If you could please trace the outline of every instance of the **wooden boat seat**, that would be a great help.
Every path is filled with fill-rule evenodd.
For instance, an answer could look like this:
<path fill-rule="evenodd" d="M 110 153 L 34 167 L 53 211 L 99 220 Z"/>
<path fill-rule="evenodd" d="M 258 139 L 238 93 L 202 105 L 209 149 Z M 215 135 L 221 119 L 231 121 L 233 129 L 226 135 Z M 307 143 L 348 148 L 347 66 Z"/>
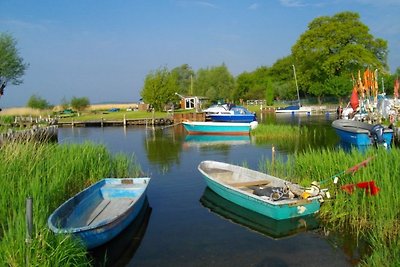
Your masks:
<path fill-rule="evenodd" d="M 104 199 L 93 211 L 90 215 L 87 221 L 88 226 L 97 224 L 98 222 L 115 217 L 125 211 L 126 211 L 127 207 L 131 205 L 135 200 L 136 199 L 128 198 L 119 198 L 121 199 L 115 198 L 117 199 Z"/>
<path fill-rule="evenodd" d="M 258 186 L 265 185 L 266 185 L 270 183 L 270 181 L 268 180 L 256 180 L 252 181 L 236 182 L 227 183 L 231 186 L 236 187 L 244 187 L 253 186 L 260 185 Z"/>

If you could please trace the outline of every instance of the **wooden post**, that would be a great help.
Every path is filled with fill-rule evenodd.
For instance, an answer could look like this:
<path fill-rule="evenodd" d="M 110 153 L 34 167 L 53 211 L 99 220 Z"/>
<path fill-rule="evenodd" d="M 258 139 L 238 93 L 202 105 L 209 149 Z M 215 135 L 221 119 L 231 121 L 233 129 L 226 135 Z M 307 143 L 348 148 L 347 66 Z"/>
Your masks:
<path fill-rule="evenodd" d="M 33 201 L 32 197 L 28 197 L 26 200 L 26 240 L 25 240 L 27 244 L 26 259 L 26 265 L 29 266 L 30 266 L 30 246 L 32 241 L 33 221 Z"/>
<path fill-rule="evenodd" d="M 126 116 L 124 113 L 123 124 L 124 128 L 126 125 Z"/>
<path fill-rule="evenodd" d="M 101 117 L 101 127 L 103 127 L 103 117 Z"/>

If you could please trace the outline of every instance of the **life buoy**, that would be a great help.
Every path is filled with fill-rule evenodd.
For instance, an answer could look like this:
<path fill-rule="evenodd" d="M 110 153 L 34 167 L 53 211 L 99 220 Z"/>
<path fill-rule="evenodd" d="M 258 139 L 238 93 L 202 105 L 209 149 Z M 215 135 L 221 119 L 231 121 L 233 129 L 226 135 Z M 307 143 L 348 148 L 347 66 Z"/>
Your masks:
<path fill-rule="evenodd" d="M 161 118 L 159 121 L 160 126 L 161 125 L 164 125 L 165 123 L 164 119 Z"/>
<path fill-rule="evenodd" d="M 172 124 L 171 120 L 170 119 L 166 119 L 165 123 L 168 125 Z"/>

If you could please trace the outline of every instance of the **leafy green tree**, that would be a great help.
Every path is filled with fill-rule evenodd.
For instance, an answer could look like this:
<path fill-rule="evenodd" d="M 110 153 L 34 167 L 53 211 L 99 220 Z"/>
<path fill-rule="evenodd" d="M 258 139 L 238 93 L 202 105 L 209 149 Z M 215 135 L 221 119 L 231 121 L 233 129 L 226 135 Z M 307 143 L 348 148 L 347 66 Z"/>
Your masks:
<path fill-rule="evenodd" d="M 318 83 L 326 85 L 332 77 L 339 76 L 346 76 L 351 77 L 351 74 L 368 67 L 371 69 L 377 69 L 382 73 L 387 72 L 388 67 L 387 62 L 387 42 L 382 39 L 373 37 L 369 32 L 369 28 L 361 22 L 358 14 L 351 12 L 342 12 L 331 17 L 327 16 L 318 17 L 311 22 L 308 26 L 308 30 L 302 34 L 297 42 L 292 48 L 292 56 L 294 60 L 294 64 L 299 74 L 298 79 L 299 87 L 317 96 L 321 96 L 327 93 L 324 86 L 312 85 L 314 83 Z"/>
<path fill-rule="evenodd" d="M 72 97 L 71 101 L 70 102 L 71 107 L 76 110 L 81 111 L 87 108 L 90 104 L 90 102 L 88 98 L 86 97 L 79 97 L 81 98 L 76 97 Z"/>
<path fill-rule="evenodd" d="M 283 99 L 290 100 L 297 99 L 297 91 L 295 83 L 294 75 L 293 70 L 294 58 L 290 55 L 280 59 L 278 59 L 270 69 L 269 73 L 271 78 L 273 82 L 274 94 L 275 99 Z"/>
<path fill-rule="evenodd" d="M 176 75 L 177 79 L 177 88 L 176 92 L 183 95 L 193 95 L 192 87 L 192 82 L 194 78 L 194 74 L 195 74 L 191 67 L 187 64 L 184 64 L 171 70 L 171 74 Z"/>
<path fill-rule="evenodd" d="M 155 111 L 161 111 L 164 109 L 165 105 L 176 100 L 176 93 L 178 86 L 177 82 L 178 80 L 178 72 L 171 72 L 165 67 L 164 67 L 150 73 L 146 76 L 143 89 L 142 88 L 141 95 L 145 102 L 152 105 Z"/>
<path fill-rule="evenodd" d="M 194 83 L 194 90 L 196 95 L 208 97 L 211 101 L 215 101 L 222 100 L 228 101 L 232 100 L 235 83 L 234 82 L 234 78 L 224 63 L 223 65 L 204 69 L 199 69 L 196 74 L 196 79 Z"/>
<path fill-rule="evenodd" d="M 52 106 L 48 103 L 48 101 L 41 97 L 36 95 L 33 95 L 28 99 L 27 106 L 34 109 L 38 109 L 43 110 L 48 109 Z"/>
<path fill-rule="evenodd" d="M 24 75 L 25 71 L 28 66 L 19 55 L 18 51 L 16 47 L 17 43 L 11 35 L 3 33 L 0 33 L 0 96 L 4 94 L 4 89 L 9 81 L 10 82 L 15 85 L 22 83 L 21 77 Z"/>

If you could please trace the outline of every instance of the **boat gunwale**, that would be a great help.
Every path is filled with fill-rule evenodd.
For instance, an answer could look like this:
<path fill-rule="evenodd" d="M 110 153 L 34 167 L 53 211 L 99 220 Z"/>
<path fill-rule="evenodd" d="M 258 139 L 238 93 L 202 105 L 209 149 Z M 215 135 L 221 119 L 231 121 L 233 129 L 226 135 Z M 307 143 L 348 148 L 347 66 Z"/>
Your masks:
<path fill-rule="evenodd" d="M 145 197 L 146 191 L 151 178 L 147 177 L 139 177 L 137 178 L 104 178 L 100 180 L 88 187 L 72 196 L 55 209 L 48 219 L 48 226 L 54 233 L 59 234 L 75 234 L 87 232 L 92 231 L 98 228 L 103 228 L 109 225 L 111 225 L 127 217 L 127 216 L 134 208 L 141 198 Z M 119 214 L 102 221 L 96 224 L 79 227 L 72 227 L 68 228 L 64 227 L 59 227 L 53 223 L 54 217 L 56 220 L 60 213 L 66 208 L 68 204 L 79 196 L 82 195 L 91 190 L 101 190 L 102 187 L 108 184 L 124 184 L 121 182 L 125 180 L 136 181 L 141 181 L 142 186 L 140 188 L 143 192 L 132 201 L 126 208 L 123 212 Z M 114 183 L 114 181 L 122 181 L 118 183 Z"/>
<path fill-rule="evenodd" d="M 217 180 L 206 172 L 206 171 L 201 168 L 201 164 L 202 165 L 209 163 L 214 163 L 233 166 L 237 168 L 243 169 L 247 171 L 252 171 L 257 172 L 256 171 L 239 166 L 235 165 L 228 164 L 216 161 L 207 160 L 201 162 L 198 167 L 199 171 L 209 179 L 218 184 L 230 190 L 239 194 L 243 194 L 255 200 L 264 204 L 269 204 L 275 206 L 280 206 L 284 205 L 295 206 L 311 203 L 316 200 L 319 201 L 321 198 L 321 196 L 316 196 L 305 199 L 291 199 L 273 200 L 260 196 L 254 194 L 241 189 L 219 180 Z M 258 172 L 273 179 L 277 180 L 281 182 L 289 182 L 285 180 L 271 175 L 260 172 Z"/>

